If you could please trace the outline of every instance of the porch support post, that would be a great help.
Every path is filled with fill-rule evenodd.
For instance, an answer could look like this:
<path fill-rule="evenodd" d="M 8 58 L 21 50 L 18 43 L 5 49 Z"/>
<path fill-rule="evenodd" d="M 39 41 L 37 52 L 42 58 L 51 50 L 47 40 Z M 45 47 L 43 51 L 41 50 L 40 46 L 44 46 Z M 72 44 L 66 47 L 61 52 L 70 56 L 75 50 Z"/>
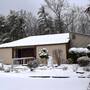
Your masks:
<path fill-rule="evenodd" d="M 14 60 L 12 57 L 11 69 L 12 72 L 13 70 L 13 66 L 14 62 L 13 64 Z"/>

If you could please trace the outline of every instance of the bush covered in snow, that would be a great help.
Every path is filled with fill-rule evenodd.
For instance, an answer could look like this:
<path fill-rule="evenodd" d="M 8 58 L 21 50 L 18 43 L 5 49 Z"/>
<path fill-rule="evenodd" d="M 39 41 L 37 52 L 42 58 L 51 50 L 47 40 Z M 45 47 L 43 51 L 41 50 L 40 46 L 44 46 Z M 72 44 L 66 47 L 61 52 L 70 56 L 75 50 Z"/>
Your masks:
<path fill-rule="evenodd" d="M 75 61 L 70 58 L 68 58 L 67 63 L 69 64 L 73 64 L 74 62 L 72 61 Z"/>
<path fill-rule="evenodd" d="M 87 48 L 89 51 L 87 54 L 88 57 L 90 57 L 90 44 L 86 46 L 88 47 Z"/>
<path fill-rule="evenodd" d="M 77 63 L 77 58 L 84 56 L 89 55 L 90 51 L 86 48 L 70 48 L 69 51 L 69 58 L 73 59 L 72 60 L 72 63 Z"/>
<path fill-rule="evenodd" d="M 41 51 L 39 53 L 40 58 L 43 58 L 48 59 L 49 55 L 48 54 L 48 50 L 45 48 L 41 49 Z"/>
<path fill-rule="evenodd" d="M 87 46 L 87 50 L 88 48 L 90 51 L 90 44 L 88 44 Z"/>
<path fill-rule="evenodd" d="M 86 71 L 90 72 L 90 67 L 84 67 L 83 70 Z"/>
<path fill-rule="evenodd" d="M 5 69 L 4 67 L 4 72 L 10 72 L 10 67 L 6 67 Z"/>
<path fill-rule="evenodd" d="M 30 69 L 32 72 L 37 66 L 38 68 L 38 61 L 34 60 L 35 61 L 30 61 L 28 65 L 27 65 Z"/>
<path fill-rule="evenodd" d="M 78 64 L 81 66 L 85 66 L 89 65 L 90 59 L 90 58 L 86 56 L 81 56 L 83 57 L 79 57 L 77 60 Z"/>
<path fill-rule="evenodd" d="M 86 53 L 90 52 L 87 48 L 77 48 L 73 47 L 75 48 L 71 48 L 70 47 L 69 52 L 82 53 Z"/>
<path fill-rule="evenodd" d="M 78 53 L 72 52 L 70 52 L 69 55 L 69 63 L 73 63 L 71 64 L 76 63 L 77 63 L 77 57 L 78 59 L 77 54 Z M 70 58 L 71 58 L 71 59 L 70 60 Z"/>

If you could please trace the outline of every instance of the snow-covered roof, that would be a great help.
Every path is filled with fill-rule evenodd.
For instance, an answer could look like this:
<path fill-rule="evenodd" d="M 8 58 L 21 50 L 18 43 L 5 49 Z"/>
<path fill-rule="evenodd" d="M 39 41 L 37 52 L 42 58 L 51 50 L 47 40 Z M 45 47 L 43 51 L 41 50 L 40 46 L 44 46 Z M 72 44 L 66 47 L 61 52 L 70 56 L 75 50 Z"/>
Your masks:
<path fill-rule="evenodd" d="M 57 44 L 68 43 L 69 41 L 69 33 L 64 33 L 60 34 L 55 34 L 45 35 L 31 36 L 18 40 L 11 42 L 3 44 L 0 45 L 0 48 L 13 47 L 25 46 L 29 46 L 40 45 L 55 44 Z"/>

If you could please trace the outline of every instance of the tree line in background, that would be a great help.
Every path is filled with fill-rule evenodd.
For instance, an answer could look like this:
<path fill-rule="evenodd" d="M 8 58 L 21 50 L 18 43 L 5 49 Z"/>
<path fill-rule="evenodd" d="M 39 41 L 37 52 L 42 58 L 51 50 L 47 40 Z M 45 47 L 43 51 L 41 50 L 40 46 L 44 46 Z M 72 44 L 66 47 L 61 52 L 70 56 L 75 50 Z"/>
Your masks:
<path fill-rule="evenodd" d="M 90 34 L 90 16 L 83 8 L 75 7 L 71 7 L 67 1 L 65 0 L 45 0 L 45 5 L 42 5 L 38 11 L 37 16 L 38 17 L 34 16 L 31 12 L 28 12 L 24 10 L 17 11 L 11 10 L 9 14 L 9 15 L 6 16 L 0 15 L 0 43 L 4 43 L 20 39 L 26 37 L 34 35 L 39 35 L 50 34 L 54 34 L 68 32 L 73 32 L 85 34 Z"/>

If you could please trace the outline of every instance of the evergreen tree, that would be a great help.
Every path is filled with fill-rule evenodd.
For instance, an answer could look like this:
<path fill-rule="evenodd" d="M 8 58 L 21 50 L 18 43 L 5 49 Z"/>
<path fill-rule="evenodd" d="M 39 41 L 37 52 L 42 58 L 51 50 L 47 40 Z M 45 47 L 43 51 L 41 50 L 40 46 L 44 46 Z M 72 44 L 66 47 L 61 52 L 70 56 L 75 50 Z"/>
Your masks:
<path fill-rule="evenodd" d="M 19 15 L 19 13 L 14 11 L 10 11 L 10 15 L 8 15 L 7 20 L 8 24 L 9 34 L 11 41 L 17 40 L 22 38 L 26 36 L 25 34 L 24 27 L 25 27 L 24 18 L 23 17 Z"/>
<path fill-rule="evenodd" d="M 8 30 L 7 22 L 6 17 L 1 15 L 0 18 L 0 44 L 6 42 L 8 42 L 10 39 L 8 33 L 9 33 Z"/>
<path fill-rule="evenodd" d="M 0 18 L 0 35 L 2 35 L 3 34 L 5 30 L 4 31 L 5 21 L 5 17 L 1 15 Z"/>
<path fill-rule="evenodd" d="M 49 15 L 45 10 L 45 7 L 43 6 L 39 9 L 38 16 L 39 14 L 38 24 L 38 28 L 39 26 L 38 31 L 39 29 L 38 33 L 41 34 L 49 34 L 53 33 L 53 29 L 52 25 L 53 25 L 52 19 Z"/>
<path fill-rule="evenodd" d="M 56 26 L 54 26 L 56 30 L 55 33 L 63 33 L 65 29 L 64 24 L 64 22 L 63 21 L 58 19 L 57 17 L 54 21 L 55 25 Z"/>
<path fill-rule="evenodd" d="M 6 16 L 0 16 L 0 43 L 5 43 L 16 40 L 26 37 L 26 36 L 35 35 L 37 34 L 37 19 L 31 14 L 33 13 L 27 12 L 24 10 L 17 11 L 11 10 L 9 15 L 5 17 Z"/>

